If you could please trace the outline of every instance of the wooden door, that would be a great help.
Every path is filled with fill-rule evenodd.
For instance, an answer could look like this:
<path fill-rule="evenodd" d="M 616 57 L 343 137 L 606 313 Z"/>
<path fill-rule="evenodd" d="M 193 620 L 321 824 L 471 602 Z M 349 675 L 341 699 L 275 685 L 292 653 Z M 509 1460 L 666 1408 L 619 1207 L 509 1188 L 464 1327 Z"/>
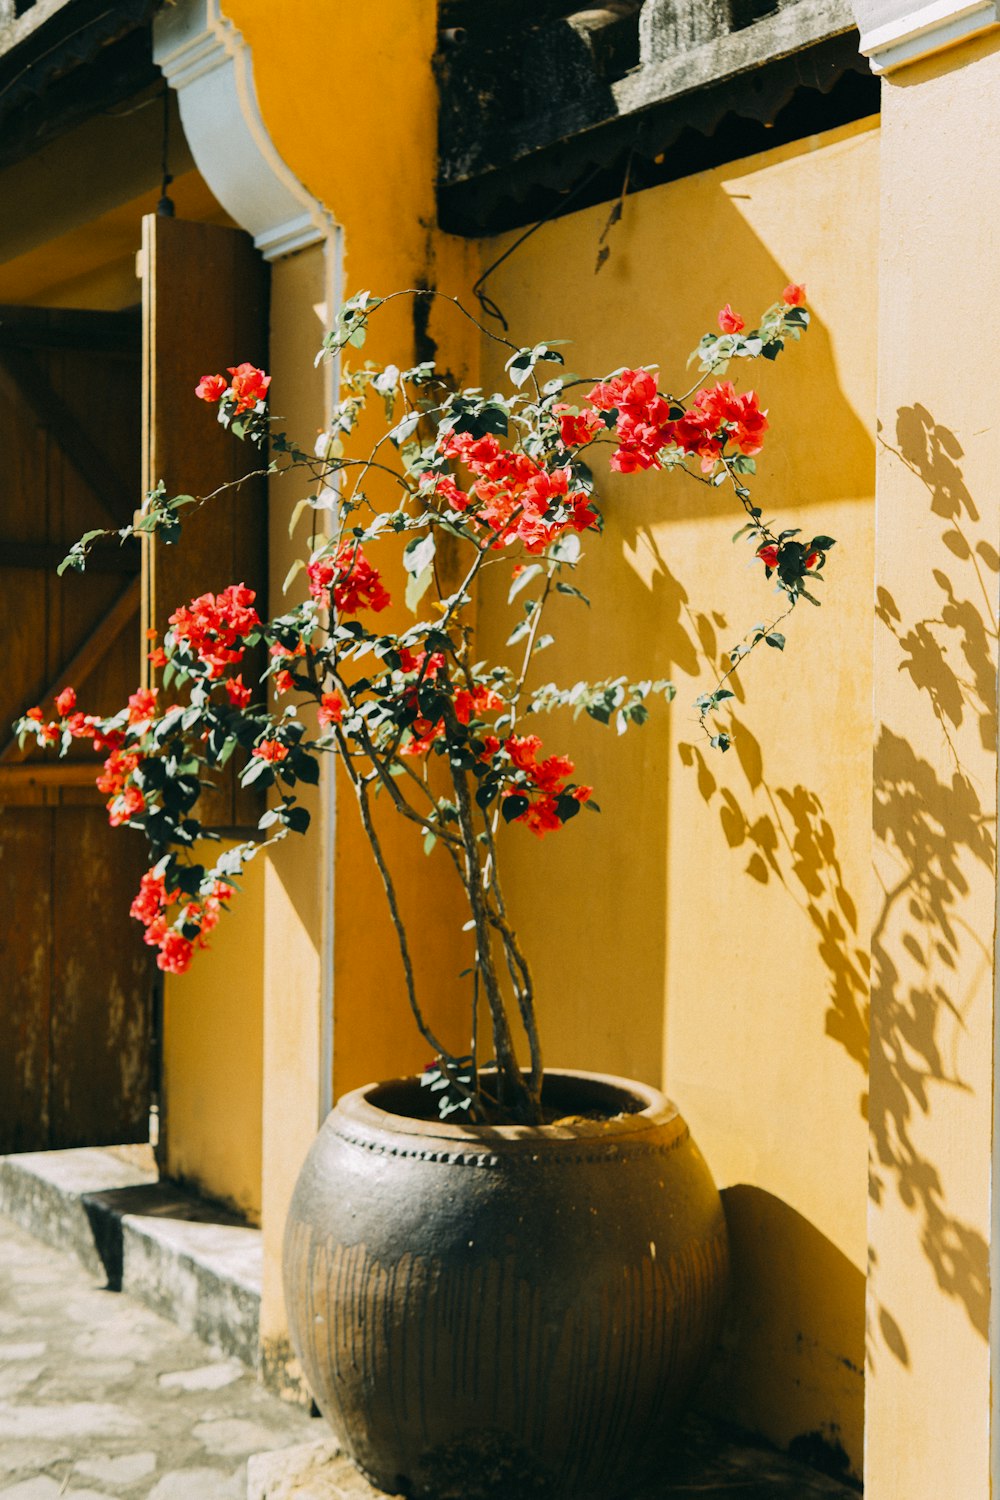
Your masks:
<path fill-rule="evenodd" d="M 259 613 L 266 608 L 267 552 L 267 486 L 263 471 L 244 481 L 243 476 L 266 467 L 267 454 L 234 438 L 214 420 L 214 409 L 194 397 L 195 387 L 203 374 L 221 374 L 243 362 L 267 367 L 269 270 L 243 231 L 151 215 L 143 220 L 142 276 L 145 359 L 144 388 L 144 489 L 163 481 L 169 494 L 215 495 L 206 505 L 183 510 L 181 542 L 168 546 L 156 537 L 143 542 L 143 621 L 163 634 L 171 611 L 196 596 L 242 582 L 257 591 Z M 241 790 L 231 767 L 219 791 L 204 797 L 200 814 L 205 825 L 237 831 L 255 826 L 262 807 L 259 793 Z M 239 486 L 216 495 L 221 486 L 239 480 Z"/>
<path fill-rule="evenodd" d="M 85 573 L 56 577 L 55 564 L 84 529 L 128 522 L 139 494 L 141 351 L 139 314 L 0 307 L 0 640 L 4 669 L 0 675 L 0 1152 L 147 1140 L 150 1102 L 151 956 L 127 910 L 147 861 L 140 837 L 109 827 L 103 799 L 93 784 L 101 765 L 85 741 L 66 763 L 18 749 L 7 726 L 35 703 L 51 711 L 53 695 L 67 684 L 77 688 L 81 708 L 103 715 L 118 710 L 140 681 L 139 552 L 137 545 L 101 550 Z"/>

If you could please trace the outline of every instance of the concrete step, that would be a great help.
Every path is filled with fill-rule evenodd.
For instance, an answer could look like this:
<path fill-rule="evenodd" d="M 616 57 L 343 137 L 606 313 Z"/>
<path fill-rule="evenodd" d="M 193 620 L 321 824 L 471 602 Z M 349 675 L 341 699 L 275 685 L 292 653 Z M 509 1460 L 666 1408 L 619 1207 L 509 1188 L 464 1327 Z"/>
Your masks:
<path fill-rule="evenodd" d="M 262 1275 L 261 1231 L 246 1226 L 235 1216 L 159 1179 L 156 1170 L 109 1147 L 0 1156 L 0 1212 L 42 1241 L 75 1252 L 91 1274 L 105 1277 L 110 1289 L 127 1291 L 150 1307 L 256 1371 L 259 1366 L 259 1315 Z"/>

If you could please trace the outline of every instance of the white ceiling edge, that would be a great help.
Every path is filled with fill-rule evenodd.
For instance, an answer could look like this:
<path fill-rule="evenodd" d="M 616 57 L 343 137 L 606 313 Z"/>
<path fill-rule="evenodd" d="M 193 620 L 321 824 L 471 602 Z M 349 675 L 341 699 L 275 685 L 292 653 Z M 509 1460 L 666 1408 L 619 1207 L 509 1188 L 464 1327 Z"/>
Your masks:
<path fill-rule="evenodd" d="M 860 32 L 860 52 L 868 58 L 873 73 L 887 74 L 990 29 L 1000 21 L 1000 11 L 997 0 L 934 0 L 927 4 L 873 27 L 869 25 Z"/>
<path fill-rule="evenodd" d="M 226 212 L 253 236 L 256 247 L 268 262 L 328 239 L 334 227 L 331 214 L 301 183 L 275 149 L 260 113 L 253 76 L 252 54 L 238 29 L 222 14 L 219 0 L 179 0 L 157 12 L 153 26 L 153 58 L 176 93 L 185 135 L 198 170 Z"/>

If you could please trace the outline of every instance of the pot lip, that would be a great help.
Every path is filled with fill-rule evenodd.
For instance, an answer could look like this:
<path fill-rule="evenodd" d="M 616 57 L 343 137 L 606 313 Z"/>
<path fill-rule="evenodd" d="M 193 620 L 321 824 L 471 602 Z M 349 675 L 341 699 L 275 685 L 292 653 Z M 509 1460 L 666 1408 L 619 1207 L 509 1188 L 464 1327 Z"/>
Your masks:
<path fill-rule="evenodd" d="M 342 1096 L 326 1121 L 334 1130 L 340 1124 L 384 1134 L 436 1139 L 473 1150 L 486 1146 L 518 1143 L 605 1142 L 612 1138 L 648 1134 L 652 1128 L 673 1125 L 678 1131 L 687 1129 L 676 1107 L 660 1090 L 635 1080 L 587 1070 L 548 1068 L 545 1076 L 583 1080 L 633 1095 L 644 1102 L 640 1110 L 608 1120 L 586 1120 L 537 1126 L 452 1124 L 436 1120 L 423 1120 L 393 1113 L 370 1101 L 374 1091 L 398 1083 L 414 1082 L 415 1076 L 369 1083 Z"/>

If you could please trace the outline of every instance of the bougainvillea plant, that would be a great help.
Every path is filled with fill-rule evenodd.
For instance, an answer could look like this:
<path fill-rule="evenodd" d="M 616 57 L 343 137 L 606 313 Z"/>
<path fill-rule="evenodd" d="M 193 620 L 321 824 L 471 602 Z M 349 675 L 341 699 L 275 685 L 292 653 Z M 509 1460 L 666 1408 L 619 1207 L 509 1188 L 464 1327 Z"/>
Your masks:
<path fill-rule="evenodd" d="M 601 512 L 591 463 L 603 448 L 616 473 L 681 470 L 701 483 L 731 488 L 762 574 L 783 596 L 777 619 L 754 627 L 730 652 L 728 669 L 697 705 L 702 730 L 719 750 L 730 743 L 718 717 L 732 671 L 761 643 L 784 648 L 778 625 L 818 582 L 833 539 L 772 528 L 746 488 L 769 426 L 756 394 L 721 378 L 732 361 L 774 358 L 809 326 L 803 287 L 790 285 L 750 332 L 728 304 L 695 352 L 701 378 L 683 395 L 663 391 L 654 368 L 622 369 L 596 382 L 558 374 L 563 359 L 551 344 L 508 348 L 509 394 L 447 389 L 428 362 L 406 370 L 369 364 L 343 376 L 343 396 L 313 454 L 296 447 L 268 415 L 268 375 L 246 363 L 201 378 L 196 393 L 238 437 L 271 450 L 270 469 L 304 471 L 316 485 L 291 524 L 311 505 L 323 532 L 307 560 L 308 599 L 262 620 L 253 591 L 238 581 L 177 606 L 162 642 L 150 641 L 152 681 L 109 719 L 84 713 L 69 686 L 55 699 L 55 718 L 33 707 L 16 728 L 65 754 L 76 739 L 89 739 L 105 760 L 97 785 L 107 797 L 110 822 L 143 831 L 153 856 L 131 908 L 164 971 L 183 974 L 228 905 L 245 862 L 276 839 L 306 829 L 310 818 L 295 789 L 318 781 L 320 755 L 338 754 L 353 788 L 397 933 L 410 1007 L 436 1062 L 424 1075 L 444 1114 L 459 1108 L 472 1120 L 539 1120 L 542 1065 L 530 969 L 508 917 L 498 867 L 503 824 L 542 838 L 598 804 L 568 757 L 551 749 L 536 730 L 544 715 L 565 706 L 623 730 L 645 722 L 652 701 L 675 694 L 668 681 L 612 679 L 563 687 L 535 680 L 535 659 L 553 639 L 541 627 L 555 595 L 585 598 L 573 580 L 585 538 L 601 532 Z M 415 828 L 426 848 L 443 847 L 468 902 L 473 937 L 471 1052 L 458 1054 L 433 1033 L 420 1006 L 405 928 L 371 803 L 378 792 Z M 233 756 L 242 785 L 272 789 L 256 835 L 205 865 L 198 854 L 212 834 L 198 818 L 199 797 Z M 509 564 L 513 621 L 504 661 L 479 661 L 472 624 L 474 589 L 484 567 Z M 168 497 L 161 485 L 147 496 L 134 524 L 116 533 L 89 532 L 75 545 L 61 567 L 81 569 L 99 539 L 154 533 L 176 542 L 189 496 Z M 369 319 L 383 300 L 363 292 L 345 304 L 323 346 L 327 356 L 364 344 Z M 383 403 L 385 426 L 367 457 L 348 452 L 363 407 Z M 479 1054 L 475 1018 L 483 1001 L 491 1019 L 490 1067 Z M 443 540 L 460 560 L 456 586 L 446 588 L 439 550 Z M 243 680 L 255 645 L 266 653 L 259 680 Z M 529 1055 L 522 1068 L 515 1044 L 515 1018 L 523 1028 Z M 402 608 L 387 584 L 406 578 Z M 368 494 L 380 485 L 391 501 L 377 505 Z"/>

